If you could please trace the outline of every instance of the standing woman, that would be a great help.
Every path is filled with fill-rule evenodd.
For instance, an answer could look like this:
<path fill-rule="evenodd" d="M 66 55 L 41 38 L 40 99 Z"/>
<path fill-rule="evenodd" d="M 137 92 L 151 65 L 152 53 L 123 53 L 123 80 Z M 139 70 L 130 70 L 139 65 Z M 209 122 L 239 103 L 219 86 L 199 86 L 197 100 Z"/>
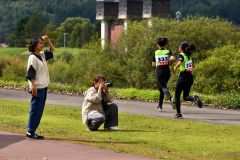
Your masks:
<path fill-rule="evenodd" d="M 180 70 L 180 73 L 177 82 L 175 93 L 175 104 L 177 109 L 177 113 L 175 116 L 175 118 L 182 118 L 181 110 L 180 105 L 181 107 L 180 97 L 183 90 L 183 99 L 186 101 L 191 101 L 195 103 L 199 108 L 202 108 L 202 103 L 199 97 L 196 94 L 194 97 L 190 96 L 189 95 L 191 87 L 193 83 L 193 77 L 192 73 L 193 69 L 195 66 L 193 61 L 191 57 L 192 53 L 193 52 L 197 49 L 196 48 L 194 44 L 189 44 L 189 43 L 184 41 L 180 44 L 179 49 L 178 61 L 174 68 L 174 71 Z"/>
<path fill-rule="evenodd" d="M 164 99 L 164 94 L 167 96 L 168 100 L 171 104 L 172 106 L 172 98 L 168 88 L 167 89 L 167 84 L 170 78 L 170 72 L 169 65 L 170 61 L 174 61 L 176 60 L 171 51 L 168 50 L 164 47 L 166 46 L 168 42 L 167 38 L 158 38 L 156 43 L 158 48 L 158 50 L 156 50 L 153 59 L 152 66 L 155 67 L 156 67 L 157 85 L 160 93 L 159 98 L 159 103 L 157 107 L 157 110 L 162 110 L 163 101 Z"/>
<path fill-rule="evenodd" d="M 32 94 L 31 104 L 30 108 L 29 117 L 26 136 L 27 138 L 36 139 L 44 139 L 44 137 L 36 134 L 35 132 L 39 126 L 44 109 L 45 103 L 47 96 L 47 88 L 50 80 L 49 75 L 47 63 L 47 61 L 53 58 L 53 55 L 54 47 L 47 35 L 42 37 L 38 39 L 34 39 L 30 41 L 29 50 L 31 54 L 28 59 L 27 72 L 27 77 L 31 94 Z M 45 50 L 44 52 L 41 52 L 44 47 L 44 41 L 46 41 L 47 42 L 49 46 L 49 50 Z"/>

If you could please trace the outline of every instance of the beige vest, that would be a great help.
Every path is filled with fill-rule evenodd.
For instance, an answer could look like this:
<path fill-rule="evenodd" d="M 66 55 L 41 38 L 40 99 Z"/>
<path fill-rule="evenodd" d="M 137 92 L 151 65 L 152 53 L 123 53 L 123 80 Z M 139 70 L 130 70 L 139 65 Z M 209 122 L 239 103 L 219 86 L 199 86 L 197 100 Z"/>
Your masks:
<path fill-rule="evenodd" d="M 40 55 L 42 59 L 42 61 L 39 59 L 34 55 L 33 54 L 29 56 L 27 68 L 28 71 L 31 65 L 32 65 L 36 72 L 35 83 L 35 84 L 38 89 L 46 88 L 48 85 L 50 81 L 49 75 L 48 68 L 45 56 L 43 52 L 41 52 Z M 30 80 L 28 80 L 29 86 L 31 90 L 32 88 L 32 84 Z"/>

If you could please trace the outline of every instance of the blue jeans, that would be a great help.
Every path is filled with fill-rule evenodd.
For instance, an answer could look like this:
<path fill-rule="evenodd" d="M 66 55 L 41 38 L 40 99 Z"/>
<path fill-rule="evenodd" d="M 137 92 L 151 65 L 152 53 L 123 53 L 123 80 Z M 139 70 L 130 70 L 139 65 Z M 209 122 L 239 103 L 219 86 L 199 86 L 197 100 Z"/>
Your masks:
<path fill-rule="evenodd" d="M 37 92 L 37 97 L 33 97 L 32 95 L 30 110 L 29 115 L 28 128 L 27 126 L 28 131 L 35 132 L 40 123 L 42 115 L 43 115 L 44 108 L 47 96 L 47 88 L 42 88 L 44 89 L 38 89 Z"/>

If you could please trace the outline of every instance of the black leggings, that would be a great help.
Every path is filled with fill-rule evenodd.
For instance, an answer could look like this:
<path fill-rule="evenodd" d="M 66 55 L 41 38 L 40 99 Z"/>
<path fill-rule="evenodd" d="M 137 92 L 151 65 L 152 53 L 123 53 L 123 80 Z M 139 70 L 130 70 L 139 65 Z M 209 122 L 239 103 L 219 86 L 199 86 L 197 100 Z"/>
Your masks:
<path fill-rule="evenodd" d="M 157 85 L 160 93 L 159 98 L 159 106 L 162 106 L 164 98 L 164 93 L 167 96 L 168 100 L 171 100 L 171 95 L 168 88 L 167 89 L 167 84 L 170 78 L 170 71 L 165 71 L 157 70 L 157 81 L 158 79 Z"/>
<path fill-rule="evenodd" d="M 183 99 L 186 101 L 194 101 L 194 97 L 190 96 L 189 95 L 191 88 L 191 87 L 193 83 L 193 77 L 191 73 L 181 72 L 177 82 L 175 93 L 175 100 L 177 111 L 177 113 L 181 113 L 181 108 L 180 108 L 181 106 L 180 97 L 183 90 Z"/>

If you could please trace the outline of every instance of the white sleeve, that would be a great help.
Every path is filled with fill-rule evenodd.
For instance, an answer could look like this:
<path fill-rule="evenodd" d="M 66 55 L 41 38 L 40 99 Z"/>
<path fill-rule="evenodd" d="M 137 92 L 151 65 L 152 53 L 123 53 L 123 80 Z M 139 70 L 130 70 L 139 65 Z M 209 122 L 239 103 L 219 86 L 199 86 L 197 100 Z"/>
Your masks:
<path fill-rule="evenodd" d="M 101 103 L 102 98 L 97 95 L 99 94 L 92 92 L 94 91 L 88 90 L 85 94 L 85 99 L 90 102 L 93 103 L 97 104 L 100 103 Z"/>

